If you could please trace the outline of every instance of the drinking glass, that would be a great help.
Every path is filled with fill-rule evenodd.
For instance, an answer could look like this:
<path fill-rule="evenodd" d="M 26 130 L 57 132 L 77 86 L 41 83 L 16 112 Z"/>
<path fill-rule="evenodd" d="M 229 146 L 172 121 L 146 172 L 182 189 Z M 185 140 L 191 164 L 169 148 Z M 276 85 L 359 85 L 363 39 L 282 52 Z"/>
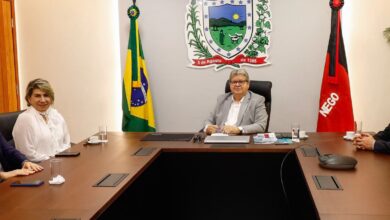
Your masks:
<path fill-rule="evenodd" d="M 58 176 L 59 175 L 61 175 L 61 166 L 62 160 L 60 159 L 51 159 L 50 162 L 51 178 L 52 179 Z"/>
<path fill-rule="evenodd" d="M 299 123 L 295 123 L 295 122 L 291 124 L 291 132 L 292 140 L 295 141 L 299 141 L 299 137 L 300 127 Z"/>
<path fill-rule="evenodd" d="M 355 134 L 356 134 L 360 135 L 362 132 L 362 121 L 355 121 Z"/>
<path fill-rule="evenodd" d="M 107 127 L 106 125 L 102 125 L 100 126 L 99 127 L 99 140 L 105 142 L 107 141 Z"/>

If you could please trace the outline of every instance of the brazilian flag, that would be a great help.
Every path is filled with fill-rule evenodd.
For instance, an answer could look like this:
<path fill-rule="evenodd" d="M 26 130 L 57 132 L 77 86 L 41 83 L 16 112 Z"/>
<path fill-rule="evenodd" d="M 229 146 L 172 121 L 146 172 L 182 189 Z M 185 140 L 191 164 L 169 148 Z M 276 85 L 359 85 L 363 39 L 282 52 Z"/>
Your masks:
<path fill-rule="evenodd" d="M 130 32 L 127 55 L 125 70 L 123 78 L 122 107 L 123 112 L 122 127 L 122 131 L 141 132 L 155 132 L 155 124 L 152 99 L 149 83 L 149 79 L 145 63 L 144 56 L 142 49 L 140 36 L 139 33 L 137 19 L 139 15 L 139 9 L 133 4 L 128 10 L 128 14 L 130 18 Z"/>

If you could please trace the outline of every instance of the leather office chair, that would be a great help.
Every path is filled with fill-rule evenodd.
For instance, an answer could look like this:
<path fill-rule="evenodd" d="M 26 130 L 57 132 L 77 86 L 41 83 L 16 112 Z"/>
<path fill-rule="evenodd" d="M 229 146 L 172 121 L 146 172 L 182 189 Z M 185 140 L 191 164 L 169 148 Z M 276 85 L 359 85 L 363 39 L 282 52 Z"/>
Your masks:
<path fill-rule="evenodd" d="M 266 125 L 265 132 L 268 132 L 269 124 L 270 120 L 271 106 L 271 96 L 272 82 L 268 81 L 262 81 L 250 80 L 250 83 L 249 90 L 264 97 L 265 97 L 265 101 L 266 111 L 268 115 L 267 123 Z M 230 92 L 230 88 L 229 79 L 226 83 L 225 88 L 225 93 L 226 93 Z"/>
<path fill-rule="evenodd" d="M 24 110 L 22 111 L 11 112 L 5 113 L 0 113 L 0 131 L 2 135 L 3 135 L 7 142 L 11 143 L 14 146 L 12 133 L 14 125 L 19 114 L 26 110 Z"/>
<path fill-rule="evenodd" d="M 9 143 L 13 146 L 15 146 L 13 139 L 12 133 L 13 129 L 14 126 L 18 116 L 23 112 L 26 110 L 22 110 L 22 111 L 11 112 L 5 113 L 0 113 L 0 132 L 4 137 L 8 143 Z M 71 142 L 71 146 L 75 145 L 75 143 Z"/>

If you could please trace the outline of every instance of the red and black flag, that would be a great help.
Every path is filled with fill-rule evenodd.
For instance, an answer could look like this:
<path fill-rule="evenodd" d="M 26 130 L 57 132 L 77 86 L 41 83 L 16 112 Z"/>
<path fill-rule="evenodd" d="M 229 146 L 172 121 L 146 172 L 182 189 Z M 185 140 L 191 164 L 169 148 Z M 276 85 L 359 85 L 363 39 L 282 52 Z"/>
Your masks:
<path fill-rule="evenodd" d="M 341 22 L 341 9 L 344 4 L 344 0 L 330 0 L 330 6 L 332 10 L 331 21 L 331 30 L 323 77 L 319 105 L 319 110 L 317 126 L 317 132 L 342 132 L 354 130 L 354 120 L 349 81 L 346 57 L 342 35 Z"/>

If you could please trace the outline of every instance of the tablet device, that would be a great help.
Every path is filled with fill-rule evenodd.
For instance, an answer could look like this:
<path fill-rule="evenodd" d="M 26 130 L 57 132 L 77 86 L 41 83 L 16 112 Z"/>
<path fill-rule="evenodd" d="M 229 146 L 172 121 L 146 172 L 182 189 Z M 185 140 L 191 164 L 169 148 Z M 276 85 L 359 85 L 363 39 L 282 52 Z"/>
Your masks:
<path fill-rule="evenodd" d="M 41 180 L 24 180 L 26 181 L 18 180 L 20 181 L 16 181 L 10 184 L 12 185 L 9 186 L 16 187 L 23 187 L 21 186 L 28 187 L 36 187 L 41 185 L 45 182 Z"/>
<path fill-rule="evenodd" d="M 65 152 L 61 152 L 55 155 L 55 157 L 72 157 L 79 156 L 80 154 L 80 152 L 73 152 L 63 151 Z"/>

